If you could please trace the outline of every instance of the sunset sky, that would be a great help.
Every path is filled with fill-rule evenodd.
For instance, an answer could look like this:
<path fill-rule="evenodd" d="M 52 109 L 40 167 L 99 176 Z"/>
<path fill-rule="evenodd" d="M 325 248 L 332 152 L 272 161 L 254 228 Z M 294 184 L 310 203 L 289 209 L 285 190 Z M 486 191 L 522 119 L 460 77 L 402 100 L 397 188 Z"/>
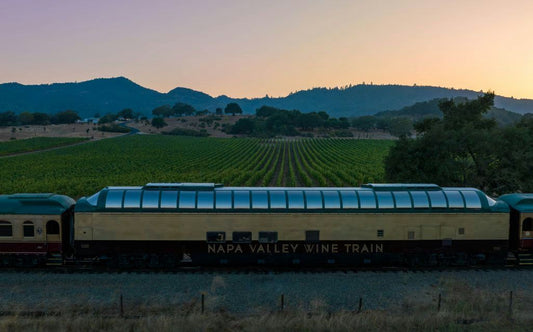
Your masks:
<path fill-rule="evenodd" d="M 179 85 L 216 96 L 224 94 L 233 97 L 284 96 L 294 91 L 316 87 L 333 87 L 359 83 L 425 85 L 494 91 L 498 94 L 518 98 L 533 98 L 533 0 L 350 0 L 346 1 L 260 0 L 186 0 L 0 0 L 0 83 L 15 82 L 30 84 L 83 81 L 94 78 L 124 76 L 143 86 L 165 93 Z"/>

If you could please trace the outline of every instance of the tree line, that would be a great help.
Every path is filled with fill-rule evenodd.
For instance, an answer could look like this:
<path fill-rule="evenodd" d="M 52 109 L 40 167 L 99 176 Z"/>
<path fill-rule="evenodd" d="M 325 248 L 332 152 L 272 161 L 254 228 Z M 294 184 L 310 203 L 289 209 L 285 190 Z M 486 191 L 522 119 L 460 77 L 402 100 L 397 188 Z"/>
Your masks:
<path fill-rule="evenodd" d="M 182 102 L 178 102 L 172 106 L 168 105 L 164 105 L 156 107 L 152 111 L 152 115 L 155 117 L 187 116 L 195 115 L 197 116 L 201 116 L 209 114 L 209 110 L 206 109 L 202 110 L 197 110 L 191 105 Z M 237 103 L 233 102 L 227 104 L 224 110 L 224 113 L 234 115 L 243 113 L 241 107 Z M 216 108 L 215 114 L 219 115 L 223 114 L 222 108 Z"/>
<path fill-rule="evenodd" d="M 229 129 L 229 133 L 234 134 L 242 134 L 260 137 L 267 137 L 279 135 L 288 136 L 293 136 L 302 135 L 301 131 L 305 131 L 309 132 L 316 129 L 331 130 L 345 130 L 349 128 L 350 124 L 347 118 L 343 117 L 338 119 L 330 117 L 326 112 L 319 112 L 303 113 L 297 110 L 285 110 L 276 108 L 269 106 L 263 106 L 257 110 L 254 117 L 240 119 Z"/>
<path fill-rule="evenodd" d="M 63 124 L 67 124 L 74 123 L 81 118 L 79 116 L 75 111 L 71 110 L 67 110 L 50 115 L 45 113 L 37 112 L 32 113 L 30 112 L 23 112 L 18 115 L 11 111 L 4 112 L 0 113 L 0 126 L 36 125 Z"/>
<path fill-rule="evenodd" d="M 497 126 L 495 120 L 482 117 L 494 104 L 494 93 L 490 92 L 471 101 L 457 102 L 451 99 L 440 101 L 439 106 L 444 118 L 428 118 L 414 124 L 416 138 L 403 137 L 395 143 L 385 161 L 386 180 L 390 182 L 405 182 L 436 183 L 443 186 L 470 186 L 478 188 L 495 195 L 512 192 L 533 192 L 533 180 L 531 176 L 533 167 L 533 114 L 525 115 L 518 123 L 505 126 Z"/>

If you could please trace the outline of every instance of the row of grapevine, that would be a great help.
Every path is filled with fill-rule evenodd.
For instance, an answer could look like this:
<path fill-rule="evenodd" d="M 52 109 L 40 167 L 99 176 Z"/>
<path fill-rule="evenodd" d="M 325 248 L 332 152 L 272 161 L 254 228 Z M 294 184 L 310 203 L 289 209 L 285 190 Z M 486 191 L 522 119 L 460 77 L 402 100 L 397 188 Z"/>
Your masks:
<path fill-rule="evenodd" d="M 372 181 L 376 182 L 383 181 L 383 159 L 392 143 L 388 141 L 341 139 L 260 139 L 236 138 L 231 139 L 144 135 L 134 135 L 89 143 L 36 154 L 2 158 L 0 162 L 0 193 L 31 192 L 55 192 L 69 195 L 75 198 L 93 193 L 108 185 L 140 185 L 150 182 L 215 182 L 233 186 L 353 186 Z"/>

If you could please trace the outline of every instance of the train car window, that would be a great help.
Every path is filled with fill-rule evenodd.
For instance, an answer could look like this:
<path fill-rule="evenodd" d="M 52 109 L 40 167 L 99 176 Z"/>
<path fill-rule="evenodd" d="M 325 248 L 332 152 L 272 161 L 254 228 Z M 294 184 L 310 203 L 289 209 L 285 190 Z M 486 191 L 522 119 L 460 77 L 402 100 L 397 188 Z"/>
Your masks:
<path fill-rule="evenodd" d="M 182 209 L 194 209 L 196 206 L 196 191 L 181 191 L 179 197 L 179 208 Z"/>
<path fill-rule="evenodd" d="M 459 191 L 444 191 L 445 194 L 448 200 L 449 206 L 451 208 L 464 208 L 465 206 L 463 199 Z"/>
<path fill-rule="evenodd" d="M 394 203 L 393 199 L 392 194 L 391 192 L 376 192 L 376 194 L 378 201 L 378 207 L 381 209 L 390 209 L 394 208 Z"/>
<path fill-rule="evenodd" d="M 522 231 L 524 232 L 529 231 L 533 231 L 533 227 L 532 223 L 533 219 L 531 218 L 526 218 L 523 222 L 522 227 Z"/>
<path fill-rule="evenodd" d="M 415 232 L 413 231 L 408 231 L 408 239 L 410 240 L 414 240 L 415 238 Z"/>
<path fill-rule="evenodd" d="M 0 221 L 0 237 L 11 237 L 13 233 L 12 232 L 12 225 L 10 222 L 6 221 Z"/>
<path fill-rule="evenodd" d="M 287 207 L 285 193 L 285 191 L 269 191 L 271 206 L 269 206 L 273 209 L 286 209 Z"/>
<path fill-rule="evenodd" d="M 49 235 L 56 235 L 60 234 L 60 229 L 59 224 L 58 222 L 54 220 L 51 220 L 47 222 L 46 227 L 46 233 Z"/>
<path fill-rule="evenodd" d="M 122 208 L 122 204 L 124 192 L 123 190 L 110 190 L 112 191 L 108 191 L 106 199 L 105 208 Z"/>
<path fill-rule="evenodd" d="M 160 191 L 156 190 L 146 190 L 143 192 L 142 207 L 143 208 L 158 208 L 159 206 L 159 201 Z"/>
<path fill-rule="evenodd" d="M 250 243 L 252 239 L 252 233 L 250 232 L 233 232 L 232 235 L 232 242 L 235 243 Z"/>
<path fill-rule="evenodd" d="M 213 232 L 207 232 L 206 235 L 206 241 L 209 243 L 223 243 L 226 241 L 225 232 L 215 231 Z"/>
<path fill-rule="evenodd" d="M 327 209 L 340 209 L 341 205 L 340 204 L 340 199 L 338 191 L 329 191 L 327 190 L 322 192 L 323 193 L 324 201 L 324 208 Z"/>
<path fill-rule="evenodd" d="M 478 195 L 475 191 L 461 191 L 465 199 L 467 209 L 468 208 L 475 208 L 479 209 L 483 207 L 482 206 L 481 201 Z"/>
<path fill-rule="evenodd" d="M 341 196 L 342 200 L 342 205 L 344 209 L 357 209 L 358 207 L 358 199 L 356 194 L 355 191 L 340 191 Z"/>
<path fill-rule="evenodd" d="M 268 209 L 268 195 L 266 191 L 252 191 L 252 208 L 255 209 Z"/>
<path fill-rule="evenodd" d="M 358 191 L 360 201 L 362 210 L 363 209 L 368 208 L 376 208 L 376 202 L 375 197 L 373 191 Z"/>
<path fill-rule="evenodd" d="M 465 234 L 465 230 L 462 226 L 461 228 L 458 228 L 458 235 L 463 235 Z"/>
<path fill-rule="evenodd" d="M 412 208 L 412 204 L 411 199 L 408 192 L 403 191 L 399 191 L 397 192 L 393 192 L 394 198 L 396 202 L 396 208 Z"/>
<path fill-rule="evenodd" d="M 26 237 L 34 237 L 35 233 L 34 230 L 34 226 L 33 222 L 29 221 L 25 221 L 23 224 L 23 236 Z"/>
<path fill-rule="evenodd" d="M 217 191 L 215 195 L 216 201 L 215 199 L 215 203 L 216 209 L 231 209 L 232 207 L 232 192 L 230 191 Z"/>
<path fill-rule="evenodd" d="M 140 190 L 128 190 L 125 192 L 124 203 L 124 208 L 140 208 L 141 204 L 141 197 L 142 191 Z"/>
<path fill-rule="evenodd" d="M 447 204 L 446 199 L 442 191 L 429 191 L 428 193 L 431 203 L 431 207 L 434 208 L 446 208 Z"/>
<path fill-rule="evenodd" d="M 413 204 L 414 208 L 429 208 L 429 201 L 427 195 L 425 191 L 411 191 L 410 193 L 413 200 Z"/>
<path fill-rule="evenodd" d="M 248 191 L 234 191 L 234 208 L 237 209 L 250 209 L 250 192 Z"/>
<path fill-rule="evenodd" d="M 301 191 L 288 191 L 287 193 L 288 199 L 288 203 L 289 209 L 304 209 L 304 203 L 303 192 Z"/>
<path fill-rule="evenodd" d="M 166 190 L 161 192 L 161 208 L 177 208 L 177 204 L 178 192 L 176 191 L 168 191 Z"/>
<path fill-rule="evenodd" d="M 321 191 L 305 191 L 305 195 L 306 199 L 307 209 L 322 209 L 323 207 L 322 196 Z"/>
<path fill-rule="evenodd" d="M 378 231 L 377 229 L 377 237 L 381 237 L 380 238 L 384 237 L 384 231 L 383 229 L 379 229 Z"/>
<path fill-rule="evenodd" d="M 258 242 L 263 243 L 276 243 L 278 240 L 278 233 L 276 232 L 270 232 L 262 231 L 264 232 L 259 232 Z"/>
<path fill-rule="evenodd" d="M 200 209 L 213 209 L 214 207 L 214 193 L 210 191 L 199 191 L 198 194 L 198 199 L 197 208 Z"/>
<path fill-rule="evenodd" d="M 319 231 L 317 230 L 310 230 L 305 232 L 306 240 L 306 242 L 319 242 Z"/>

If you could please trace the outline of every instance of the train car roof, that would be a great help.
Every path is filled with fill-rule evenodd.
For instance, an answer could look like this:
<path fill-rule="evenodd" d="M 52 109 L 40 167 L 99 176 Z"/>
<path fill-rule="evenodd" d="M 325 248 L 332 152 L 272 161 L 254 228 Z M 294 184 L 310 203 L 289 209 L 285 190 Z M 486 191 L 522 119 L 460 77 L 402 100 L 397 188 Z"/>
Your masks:
<path fill-rule="evenodd" d="M 529 193 L 529 194 L 516 193 L 514 194 L 509 194 L 499 197 L 499 199 L 505 201 L 512 208 L 520 212 L 533 212 L 533 194 Z"/>
<path fill-rule="evenodd" d="M 144 186 L 126 187 L 107 187 L 89 197 L 83 197 L 76 204 L 75 212 L 114 211 L 124 211 L 191 212 L 195 211 L 212 212 L 292 212 L 300 211 L 313 212 L 355 212 L 359 211 L 392 212 L 505 212 L 509 210 L 508 205 L 502 201 L 493 200 L 480 190 L 473 188 L 443 188 L 433 184 L 369 184 L 358 187 L 225 187 L 219 184 L 209 183 L 150 183 Z"/>
<path fill-rule="evenodd" d="M 49 193 L 42 193 L 38 194 L 34 193 L 19 193 L 21 194 L 0 195 L 0 215 L 15 214 L 31 214 L 54 215 L 60 215 L 74 205 L 75 201 L 68 196 Z"/>

